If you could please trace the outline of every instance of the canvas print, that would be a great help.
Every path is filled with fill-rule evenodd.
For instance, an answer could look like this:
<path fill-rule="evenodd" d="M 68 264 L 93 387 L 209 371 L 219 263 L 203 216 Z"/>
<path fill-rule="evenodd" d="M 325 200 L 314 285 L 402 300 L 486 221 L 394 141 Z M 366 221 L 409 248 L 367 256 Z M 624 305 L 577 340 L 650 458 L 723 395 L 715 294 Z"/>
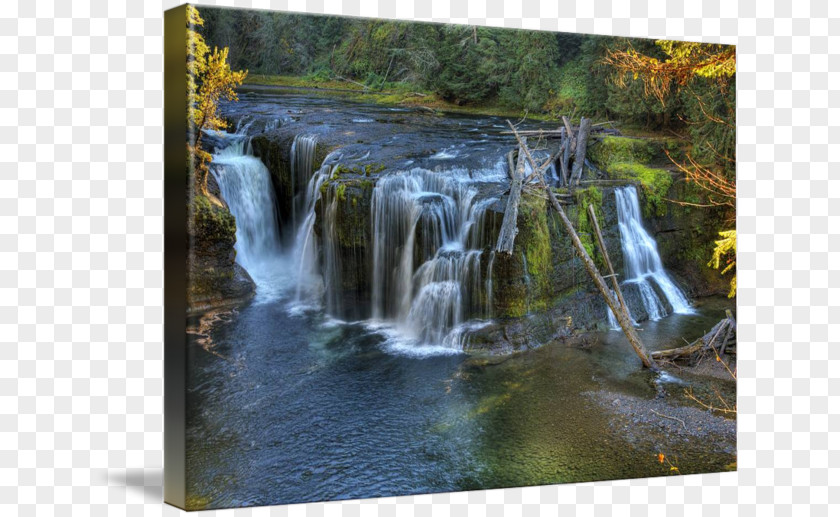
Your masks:
<path fill-rule="evenodd" d="M 190 6 L 166 12 L 166 500 L 188 510 L 264 505 L 728 471 L 736 469 L 735 48 L 728 45 Z"/>

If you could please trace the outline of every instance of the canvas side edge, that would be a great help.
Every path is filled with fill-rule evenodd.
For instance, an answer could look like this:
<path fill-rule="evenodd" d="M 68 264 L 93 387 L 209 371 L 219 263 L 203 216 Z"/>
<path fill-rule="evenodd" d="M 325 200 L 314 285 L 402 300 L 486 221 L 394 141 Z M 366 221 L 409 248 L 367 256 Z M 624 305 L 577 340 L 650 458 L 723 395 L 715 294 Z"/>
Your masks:
<path fill-rule="evenodd" d="M 187 131 L 186 108 L 186 4 L 164 12 L 164 502 L 184 509 L 186 501 L 185 423 L 186 407 L 186 321 L 187 303 L 186 299 L 187 223 L 187 154 L 186 137 Z"/>

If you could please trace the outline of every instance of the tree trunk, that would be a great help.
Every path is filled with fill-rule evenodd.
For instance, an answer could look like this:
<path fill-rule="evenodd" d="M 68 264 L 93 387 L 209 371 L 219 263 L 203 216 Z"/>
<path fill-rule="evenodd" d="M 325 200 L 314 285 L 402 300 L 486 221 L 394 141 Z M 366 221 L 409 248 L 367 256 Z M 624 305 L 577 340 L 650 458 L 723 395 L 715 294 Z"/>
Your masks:
<path fill-rule="evenodd" d="M 506 253 L 510 255 L 513 251 L 515 238 L 518 231 L 517 225 L 518 207 L 521 197 L 521 192 L 523 179 L 525 168 L 525 157 L 526 153 L 520 146 L 516 167 L 510 172 L 512 177 L 510 191 L 505 212 L 496 247 L 496 251 Z M 512 163 L 511 159 L 508 163 Z"/>
<path fill-rule="evenodd" d="M 572 140 L 570 136 L 566 136 L 563 142 L 563 154 L 561 158 L 561 167 L 564 177 L 564 184 L 568 186 L 570 184 L 571 178 L 569 167 L 569 162 L 571 151 L 571 144 Z"/>
<path fill-rule="evenodd" d="M 615 272 L 607 251 L 593 205 L 591 203 L 588 208 L 589 215 L 595 232 L 599 249 L 605 260 L 611 277 L 615 292 L 621 308 L 628 318 L 632 320 L 630 313 L 625 301 Z"/>
<path fill-rule="evenodd" d="M 572 176 L 573 174 L 575 184 L 579 183 L 582 175 L 586 154 L 587 141 L 591 125 L 591 120 L 586 118 L 581 118 L 581 121 L 577 136 L 577 140 L 575 152 L 575 159 Z"/>

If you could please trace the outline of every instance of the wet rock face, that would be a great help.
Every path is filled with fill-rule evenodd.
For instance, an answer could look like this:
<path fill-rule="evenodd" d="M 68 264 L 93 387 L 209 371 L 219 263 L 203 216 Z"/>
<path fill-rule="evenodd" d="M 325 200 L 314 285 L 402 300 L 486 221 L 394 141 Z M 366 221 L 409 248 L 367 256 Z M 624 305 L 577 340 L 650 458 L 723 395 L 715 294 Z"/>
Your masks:
<path fill-rule="evenodd" d="M 260 159 L 270 172 L 277 201 L 277 211 L 283 242 L 290 242 L 293 237 L 291 230 L 284 222 L 291 221 L 293 202 L 295 192 L 292 185 L 289 151 L 293 139 L 287 135 L 277 135 L 264 134 L 252 137 L 251 144 L 253 154 Z"/>
<path fill-rule="evenodd" d="M 726 295 L 729 291 L 729 276 L 722 276 L 720 272 L 709 267 L 708 262 L 711 258 L 715 240 L 719 239 L 718 231 L 729 228 L 734 228 L 734 221 L 727 221 L 725 211 L 718 208 L 699 208 L 668 203 L 667 211 L 663 217 L 655 217 L 646 222 L 656 241 L 664 265 L 680 286 L 692 297 L 699 297 L 715 295 Z M 669 199 L 692 199 L 691 186 L 683 179 L 674 182 L 668 192 Z"/>
<path fill-rule="evenodd" d="M 316 206 L 317 220 L 315 231 L 320 243 L 320 261 L 326 287 L 326 304 L 329 312 L 343 319 L 368 319 L 371 315 L 371 278 L 372 248 L 370 214 L 374 183 L 363 178 L 346 178 L 329 182 L 324 186 L 321 199 Z"/>
<path fill-rule="evenodd" d="M 583 291 L 577 291 L 566 295 L 553 307 L 515 318 L 503 318 L 494 320 L 491 324 L 472 333 L 465 342 L 465 351 L 498 355 L 536 348 L 552 342 L 563 342 L 574 343 L 581 336 L 580 331 L 591 329 L 605 318 L 604 305 L 600 295 Z M 581 327 L 588 321 L 590 326 Z"/>

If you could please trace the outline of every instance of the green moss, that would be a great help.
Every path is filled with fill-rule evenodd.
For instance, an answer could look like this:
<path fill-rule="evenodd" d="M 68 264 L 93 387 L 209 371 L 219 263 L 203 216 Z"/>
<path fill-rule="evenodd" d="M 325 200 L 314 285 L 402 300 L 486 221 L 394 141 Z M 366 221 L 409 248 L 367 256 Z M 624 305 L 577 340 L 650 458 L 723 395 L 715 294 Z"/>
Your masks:
<path fill-rule="evenodd" d="M 588 150 L 587 154 L 591 161 L 600 168 L 609 171 L 614 164 L 626 162 L 649 164 L 659 153 L 662 144 L 646 139 L 611 136 L 605 136 L 602 140 L 591 146 Z"/>
<path fill-rule="evenodd" d="M 556 194 L 562 195 L 566 195 L 569 193 L 569 189 L 565 187 L 553 187 L 552 189 L 555 193 Z"/>
<path fill-rule="evenodd" d="M 603 197 L 602 190 L 594 185 L 586 189 L 579 190 L 575 193 L 576 203 L 576 227 L 580 239 L 589 256 L 598 261 L 599 254 L 596 253 L 596 245 L 593 225 L 591 223 L 588 213 L 588 208 L 590 204 L 594 207 L 596 215 L 600 221 L 603 221 L 603 216 L 602 207 Z"/>
<path fill-rule="evenodd" d="M 500 315 L 501 317 L 516 318 L 524 316 L 528 313 L 528 308 L 527 295 L 521 297 L 511 298 L 508 302 L 505 308 Z"/>
<path fill-rule="evenodd" d="M 363 166 L 355 166 L 357 165 L 350 166 L 342 164 L 335 167 L 331 179 L 336 180 L 343 176 L 353 175 L 369 177 L 373 174 L 376 174 L 386 169 L 385 164 L 379 163 L 369 163 Z"/>
<path fill-rule="evenodd" d="M 193 232 L 199 242 L 209 244 L 223 242 L 232 244 L 235 242 L 236 224 L 235 219 L 228 209 L 211 202 L 205 195 L 196 194 L 192 200 L 193 216 Z"/>
<path fill-rule="evenodd" d="M 336 194 L 337 198 L 341 201 L 346 201 L 346 186 L 343 182 L 336 187 Z"/>
<path fill-rule="evenodd" d="M 664 216 L 667 210 L 667 193 L 673 181 L 671 174 L 668 170 L 648 167 L 637 163 L 615 163 L 608 172 L 613 179 L 630 179 L 639 181 L 643 189 L 644 197 L 643 212 L 646 217 Z"/>
<path fill-rule="evenodd" d="M 533 309 L 542 309 L 546 307 L 551 287 L 552 254 L 550 237 L 547 219 L 547 201 L 541 197 L 535 196 L 523 195 L 520 205 L 521 218 L 520 233 L 517 238 L 524 248 L 528 271 L 531 281 L 531 304 Z"/>
<path fill-rule="evenodd" d="M 365 176 L 369 176 L 372 174 L 377 174 L 385 169 L 385 165 L 380 163 L 372 163 L 365 165 L 364 170 Z"/>

